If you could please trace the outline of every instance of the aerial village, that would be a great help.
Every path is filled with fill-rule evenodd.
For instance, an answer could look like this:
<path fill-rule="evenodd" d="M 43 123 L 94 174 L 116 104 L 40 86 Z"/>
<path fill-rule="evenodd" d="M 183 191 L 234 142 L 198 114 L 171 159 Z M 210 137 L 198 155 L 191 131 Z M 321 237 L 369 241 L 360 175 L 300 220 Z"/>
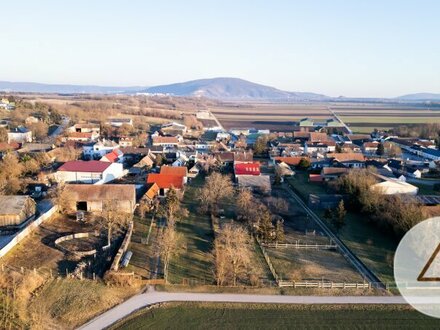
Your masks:
<path fill-rule="evenodd" d="M 399 237 L 408 228 L 407 214 L 424 218 L 425 208 L 434 215 L 440 202 L 438 185 L 424 186 L 421 181 L 440 176 L 440 151 L 435 140 L 416 138 L 404 138 L 377 130 L 367 134 L 355 134 L 342 122 L 335 118 L 321 121 L 305 118 L 295 122 L 291 131 L 245 128 L 225 129 L 208 109 L 184 115 L 184 119 L 153 124 L 146 129 L 135 125 L 131 116 L 120 115 L 101 121 L 73 121 L 69 116 L 49 109 L 43 117 L 37 113 L 28 117 L 22 122 L 1 120 L 2 140 L 0 147 L 0 263 L 12 269 L 43 271 L 69 278 L 103 280 L 114 285 L 132 285 L 137 282 L 155 284 L 291 287 L 328 285 L 332 287 L 367 289 L 383 287 L 392 277 L 388 261 L 393 251 L 378 254 L 371 240 L 381 237 L 386 245 L 389 237 Z M 221 273 L 218 262 L 228 243 L 247 246 L 239 271 L 230 268 Z M 351 226 L 360 226 L 360 232 L 370 235 L 371 227 L 375 234 L 358 245 L 346 244 Z M 370 266 L 362 270 L 355 266 L 365 249 L 378 256 L 371 259 L 368 254 L 361 260 Z M 300 252 L 286 259 L 280 254 L 279 246 Z M 15 104 L 3 98 L 2 107 L 13 113 Z M 43 135 L 38 129 L 41 122 L 49 123 L 50 130 Z M 320 254 L 312 271 L 306 262 L 316 254 Z M 235 233 L 235 243 L 224 238 L 228 229 Z"/>

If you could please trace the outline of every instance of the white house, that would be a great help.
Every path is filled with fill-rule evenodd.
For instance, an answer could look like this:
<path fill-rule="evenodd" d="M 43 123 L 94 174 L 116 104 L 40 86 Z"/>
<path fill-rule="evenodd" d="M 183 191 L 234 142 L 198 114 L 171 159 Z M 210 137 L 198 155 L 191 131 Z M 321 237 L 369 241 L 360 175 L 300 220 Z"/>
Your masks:
<path fill-rule="evenodd" d="M 90 183 L 88 184 L 103 184 L 114 180 L 123 176 L 124 174 L 123 165 L 119 163 L 104 162 L 92 160 L 93 161 L 79 161 L 69 161 L 63 164 L 58 170 L 55 175 L 56 182 Z"/>
<path fill-rule="evenodd" d="M 113 127 L 120 127 L 125 124 L 128 125 L 133 126 L 133 122 L 131 118 L 124 118 L 120 117 L 122 118 L 109 118 L 106 123 L 107 124 L 112 126 Z"/>
<path fill-rule="evenodd" d="M 9 131 L 8 134 L 8 143 L 13 142 L 21 143 L 32 142 L 32 132 L 26 128 L 21 126 L 16 128 Z"/>
<path fill-rule="evenodd" d="M 119 145 L 113 141 L 102 139 L 104 140 L 99 140 L 96 142 L 92 142 L 83 146 L 83 153 L 85 157 L 92 159 L 100 159 L 100 158 L 118 148 L 119 148 Z"/>

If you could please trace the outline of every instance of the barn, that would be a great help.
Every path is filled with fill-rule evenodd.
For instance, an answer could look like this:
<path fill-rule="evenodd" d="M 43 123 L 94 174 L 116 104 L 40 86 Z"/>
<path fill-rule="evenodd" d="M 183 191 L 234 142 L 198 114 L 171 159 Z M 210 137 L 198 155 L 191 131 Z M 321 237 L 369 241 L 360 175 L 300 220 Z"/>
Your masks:
<path fill-rule="evenodd" d="M 104 203 L 109 202 L 116 206 L 120 212 L 133 214 L 136 204 L 136 194 L 135 185 L 125 184 L 88 185 L 82 184 L 66 184 L 66 190 L 71 204 L 71 208 L 76 211 L 97 212 L 101 212 L 103 208 Z"/>
<path fill-rule="evenodd" d="M 36 204 L 32 198 L 28 196 L 0 196 L 0 228 L 5 229 L 19 229 L 25 226 L 30 220 L 34 219 L 36 211 Z"/>

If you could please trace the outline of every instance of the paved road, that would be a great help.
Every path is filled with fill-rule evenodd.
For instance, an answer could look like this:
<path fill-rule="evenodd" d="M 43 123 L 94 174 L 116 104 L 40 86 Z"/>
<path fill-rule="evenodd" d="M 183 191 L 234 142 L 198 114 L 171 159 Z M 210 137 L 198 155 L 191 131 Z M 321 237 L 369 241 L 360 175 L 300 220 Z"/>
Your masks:
<path fill-rule="evenodd" d="M 209 293 L 180 293 L 158 292 L 150 289 L 149 292 L 137 295 L 120 304 L 97 317 L 79 328 L 82 330 L 95 330 L 107 327 L 121 319 L 140 309 L 154 304 L 168 302 L 206 302 L 249 303 L 296 304 L 406 304 L 405 300 L 399 296 L 294 296 L 270 295 L 223 294 Z"/>
<path fill-rule="evenodd" d="M 289 186 L 289 189 L 285 189 L 290 193 L 292 197 L 306 212 L 322 229 L 328 237 L 332 239 L 335 244 L 338 245 L 340 251 L 343 255 L 353 266 L 368 282 L 373 283 L 380 288 L 385 288 L 385 287 L 378 277 L 369 269 L 362 262 L 328 227 L 303 201 Z"/>
<path fill-rule="evenodd" d="M 349 134 L 353 134 L 352 130 L 345 124 L 342 120 L 331 108 L 332 107 L 327 107 L 330 113 L 342 124 L 343 124 Z"/>

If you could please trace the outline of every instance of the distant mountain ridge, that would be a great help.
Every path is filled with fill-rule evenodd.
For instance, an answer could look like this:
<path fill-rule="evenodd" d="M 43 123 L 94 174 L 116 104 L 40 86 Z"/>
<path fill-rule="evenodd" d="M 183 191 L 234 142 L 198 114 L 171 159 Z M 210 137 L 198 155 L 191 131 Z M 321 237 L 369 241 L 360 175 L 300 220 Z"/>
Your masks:
<path fill-rule="evenodd" d="M 176 96 L 199 97 L 203 97 L 224 100 L 251 100 L 286 101 L 355 101 L 404 102 L 424 102 L 431 101 L 436 102 L 440 101 L 440 93 L 417 93 L 404 95 L 393 98 L 370 98 L 330 97 L 322 94 L 303 92 L 293 92 L 285 91 L 272 87 L 247 81 L 242 79 L 225 77 L 221 78 L 201 79 L 178 83 L 148 87 L 144 86 L 128 86 L 130 87 L 116 86 L 83 85 L 63 84 L 52 84 L 29 82 L 18 82 L 0 81 L 0 92 L 48 93 L 61 94 L 130 94 L 137 93 L 160 94 L 167 94 Z"/>
<path fill-rule="evenodd" d="M 122 93 L 135 92 L 146 87 L 139 86 L 127 87 L 112 87 L 108 86 L 86 85 L 58 84 L 52 84 L 29 82 L 18 82 L 0 81 L 0 91 L 9 92 L 41 93 L 73 94 L 109 94 Z"/>
<path fill-rule="evenodd" d="M 218 99 L 253 100 L 281 100 L 294 100 L 298 101 L 305 100 L 319 100 L 330 99 L 330 97 L 321 94 L 298 92 L 289 92 L 237 78 L 214 78 L 210 79 L 203 79 L 165 85 L 150 87 L 140 92 L 155 94 L 167 94 L 179 96 L 183 96 L 204 97 Z"/>
<path fill-rule="evenodd" d="M 396 99 L 406 101 L 440 101 L 440 93 L 415 93 L 413 94 L 408 94 L 397 97 Z"/>

